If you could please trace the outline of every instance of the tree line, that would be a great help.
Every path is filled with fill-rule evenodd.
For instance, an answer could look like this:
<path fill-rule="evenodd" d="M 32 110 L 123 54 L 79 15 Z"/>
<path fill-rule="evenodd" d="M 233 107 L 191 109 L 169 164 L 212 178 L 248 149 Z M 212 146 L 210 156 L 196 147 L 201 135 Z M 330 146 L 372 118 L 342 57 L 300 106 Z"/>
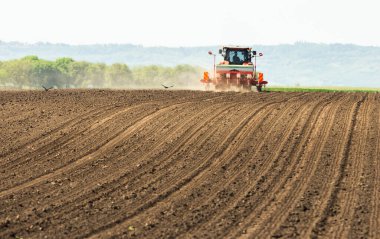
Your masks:
<path fill-rule="evenodd" d="M 4 61 L 0 61 L 0 87 L 7 88 L 39 88 L 42 86 L 60 88 L 156 88 L 161 87 L 161 84 L 173 84 L 180 88 L 188 88 L 198 84 L 203 70 L 199 67 L 187 65 L 180 65 L 172 67 L 166 67 L 157 65 L 129 67 L 128 65 L 117 63 L 109 65 L 101 63 L 92 63 L 84 61 L 76 61 L 71 58 L 59 58 L 54 61 L 50 61 L 41 59 L 36 56 L 27 56 L 20 59 Z"/>

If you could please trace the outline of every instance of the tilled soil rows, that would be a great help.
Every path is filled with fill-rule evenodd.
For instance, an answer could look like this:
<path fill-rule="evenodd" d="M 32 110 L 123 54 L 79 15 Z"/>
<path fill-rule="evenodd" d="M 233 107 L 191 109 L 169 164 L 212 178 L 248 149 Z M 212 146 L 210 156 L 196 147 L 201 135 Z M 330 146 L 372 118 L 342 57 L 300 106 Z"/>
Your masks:
<path fill-rule="evenodd" d="M 225 93 L 186 91 L 168 91 L 52 90 L 47 92 L 37 91 L 0 91 L 0 238 L 306 238 L 378 238 L 380 234 L 380 94 L 352 93 Z"/>

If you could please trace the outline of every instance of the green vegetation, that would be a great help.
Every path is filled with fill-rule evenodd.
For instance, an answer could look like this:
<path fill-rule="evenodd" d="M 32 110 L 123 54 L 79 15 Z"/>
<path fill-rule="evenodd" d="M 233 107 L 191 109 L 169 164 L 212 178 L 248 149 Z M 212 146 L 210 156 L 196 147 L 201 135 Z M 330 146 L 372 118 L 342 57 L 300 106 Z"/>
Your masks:
<path fill-rule="evenodd" d="M 268 87 L 267 86 L 266 91 L 273 92 L 374 92 L 372 93 L 380 92 L 380 89 L 376 88 L 365 88 L 345 87 L 323 87 L 325 88 L 314 87 L 305 88 L 299 87 Z"/>
<path fill-rule="evenodd" d="M 28 56 L 20 59 L 0 62 L 0 87 L 5 88 L 29 88 L 27 89 L 39 88 L 43 85 L 47 87 L 53 86 L 57 88 L 154 88 L 161 87 L 162 83 L 174 84 L 180 88 L 188 88 L 195 84 L 199 85 L 199 79 L 203 70 L 200 68 L 187 65 L 179 65 L 175 67 L 151 66 L 146 66 L 130 68 L 126 65 L 117 63 L 109 65 L 98 63 L 91 63 L 83 61 L 75 61 L 70 58 L 59 58 L 54 61 L 49 61 L 40 59 L 36 56 Z"/>

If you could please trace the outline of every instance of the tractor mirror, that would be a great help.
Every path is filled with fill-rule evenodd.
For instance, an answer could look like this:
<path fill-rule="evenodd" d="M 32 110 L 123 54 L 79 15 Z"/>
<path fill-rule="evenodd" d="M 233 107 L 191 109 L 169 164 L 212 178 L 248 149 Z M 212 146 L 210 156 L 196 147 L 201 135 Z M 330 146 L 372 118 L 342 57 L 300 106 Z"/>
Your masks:
<path fill-rule="evenodd" d="M 219 49 L 219 54 L 222 54 L 223 53 L 222 49 Z"/>
<path fill-rule="evenodd" d="M 255 56 L 256 56 L 257 52 L 256 51 L 252 51 L 252 55 Z"/>

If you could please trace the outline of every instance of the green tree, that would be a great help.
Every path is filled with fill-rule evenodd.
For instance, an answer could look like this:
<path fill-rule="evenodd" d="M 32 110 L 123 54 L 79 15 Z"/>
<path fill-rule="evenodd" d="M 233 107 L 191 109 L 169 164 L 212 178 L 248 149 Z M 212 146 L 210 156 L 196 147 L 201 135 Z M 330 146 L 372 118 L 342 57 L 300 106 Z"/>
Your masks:
<path fill-rule="evenodd" d="M 31 86 L 30 77 L 32 66 L 33 65 L 29 62 L 21 60 L 12 60 L 5 63 L 4 64 L 4 70 L 6 71 L 7 79 L 8 83 L 13 84 L 15 87 L 22 88 L 26 86 Z"/>
<path fill-rule="evenodd" d="M 71 58 L 63 57 L 65 58 L 58 58 L 55 62 L 55 66 L 63 75 L 66 86 L 66 87 L 73 86 L 74 86 L 75 82 L 75 74 L 73 70 L 73 64 L 76 62 Z"/>
<path fill-rule="evenodd" d="M 38 87 L 41 85 L 50 86 L 55 86 L 59 88 L 64 88 L 66 84 L 66 79 L 65 75 L 56 68 L 54 63 L 53 62 L 45 61 L 37 61 L 33 66 L 31 75 L 31 79 L 33 79 L 33 86 Z"/>
<path fill-rule="evenodd" d="M 20 71 L 26 79 L 23 79 L 22 81 L 24 85 L 28 85 L 29 87 L 38 88 L 42 85 L 49 86 L 56 86 L 60 88 L 64 86 L 64 81 L 65 77 L 55 66 L 53 62 L 40 59 L 36 56 L 27 56 L 23 58 L 18 62 L 18 66 L 20 69 Z"/>
<path fill-rule="evenodd" d="M 105 64 L 97 63 L 95 64 L 89 64 L 89 65 L 86 70 L 86 79 L 88 80 L 89 84 L 89 86 L 96 88 L 101 88 L 105 86 L 107 86 L 105 79 L 105 72 L 106 66 Z"/>
<path fill-rule="evenodd" d="M 1 86 L 5 86 L 7 82 L 8 74 L 4 67 L 5 65 L 4 63 L 0 61 L 0 84 Z"/>
<path fill-rule="evenodd" d="M 109 85 L 107 86 L 114 88 L 125 87 L 129 85 L 133 82 L 133 76 L 131 71 L 127 65 L 123 64 L 114 64 L 106 68 L 106 76 L 105 74 L 106 81 Z"/>
<path fill-rule="evenodd" d="M 69 75 L 73 78 L 73 85 L 78 88 L 84 87 L 85 89 L 90 83 L 90 81 L 87 76 L 87 69 L 89 68 L 90 64 L 91 63 L 83 62 L 73 62 L 70 66 L 70 71 Z"/>

